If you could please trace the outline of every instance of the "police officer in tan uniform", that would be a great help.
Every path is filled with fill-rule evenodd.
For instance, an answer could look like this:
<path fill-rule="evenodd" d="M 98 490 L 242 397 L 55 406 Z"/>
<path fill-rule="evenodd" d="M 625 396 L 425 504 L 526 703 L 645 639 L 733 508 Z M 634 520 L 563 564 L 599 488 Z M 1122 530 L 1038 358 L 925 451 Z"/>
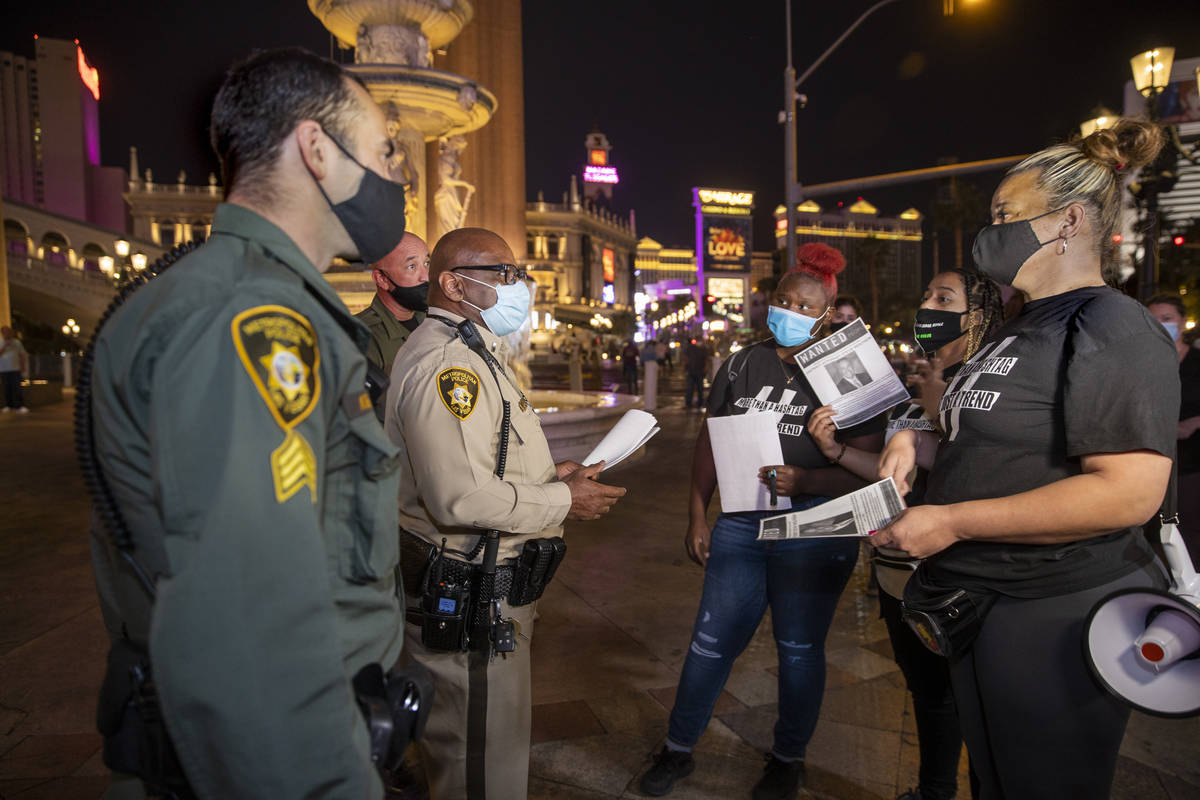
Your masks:
<path fill-rule="evenodd" d="M 598 519 L 626 490 L 595 481 L 602 465 L 554 464 L 537 415 L 514 381 L 503 336 L 520 326 L 529 313 L 530 291 L 509 247 L 498 235 L 482 229 L 461 229 L 445 234 L 433 251 L 430 273 L 429 316 L 410 337 L 394 362 L 384 427 L 401 452 L 400 523 L 408 609 L 406 653 L 436 674 L 439 694 L 420 746 L 433 800 L 526 798 L 530 727 L 530 652 L 535 603 L 511 606 L 505 587 L 512 584 L 514 566 L 530 541 L 548 543 L 561 534 L 563 520 Z M 500 530 L 496 587 L 499 621 L 511 621 L 516 645 L 512 652 L 490 650 L 472 637 L 469 651 L 429 647 L 428 610 L 437 608 L 428 595 L 444 584 L 481 564 L 480 536 L 488 529 Z M 503 479 L 496 475 L 506 400 L 510 421 Z M 467 344 L 473 329 L 479 333 L 474 349 Z M 439 598 L 450 609 L 454 600 Z"/>

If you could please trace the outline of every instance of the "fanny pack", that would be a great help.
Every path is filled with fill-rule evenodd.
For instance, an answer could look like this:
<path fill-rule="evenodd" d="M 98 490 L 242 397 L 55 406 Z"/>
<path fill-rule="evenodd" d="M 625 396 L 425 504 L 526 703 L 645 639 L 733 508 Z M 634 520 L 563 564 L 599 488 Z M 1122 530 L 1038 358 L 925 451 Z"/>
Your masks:
<path fill-rule="evenodd" d="M 970 649 L 982 626 L 983 621 L 997 597 L 994 592 L 961 588 L 948 589 L 936 586 L 924 579 L 923 571 L 918 570 L 906 584 L 902 604 L 902 617 L 927 649 L 952 661 L 959 659 Z"/>

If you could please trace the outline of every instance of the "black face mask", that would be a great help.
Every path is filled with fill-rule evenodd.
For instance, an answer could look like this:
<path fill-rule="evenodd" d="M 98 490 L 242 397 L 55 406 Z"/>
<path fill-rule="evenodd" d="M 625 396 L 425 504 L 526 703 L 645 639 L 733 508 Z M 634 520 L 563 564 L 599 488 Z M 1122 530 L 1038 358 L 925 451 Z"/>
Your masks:
<path fill-rule="evenodd" d="M 374 264 L 390 253 L 400 242 L 405 232 L 405 192 L 402 185 L 385 179 L 363 165 L 335 138 L 330 136 L 331 141 L 356 165 L 363 169 L 364 174 L 355 195 L 343 202 L 333 204 L 315 177 L 318 188 L 357 249 L 357 259 L 369 264 Z"/>
<path fill-rule="evenodd" d="M 393 285 L 387 292 L 398 304 L 412 311 L 427 311 L 427 295 L 429 287 L 428 281 L 412 286 L 400 286 L 394 283 L 389 276 L 388 281 Z"/>
<path fill-rule="evenodd" d="M 957 312 L 922 308 L 917 310 L 914 328 L 914 339 L 925 355 L 930 357 L 941 347 L 954 341 L 965 333 L 961 329 L 961 319 L 967 312 Z"/>
<path fill-rule="evenodd" d="M 1011 286 L 1023 264 L 1042 247 L 1057 241 L 1058 236 L 1045 242 L 1040 242 L 1030 222 L 1064 209 L 1058 208 L 1032 218 L 1009 223 L 988 225 L 979 232 L 974 241 L 972 252 L 975 263 L 981 273 L 1001 284 Z"/>
<path fill-rule="evenodd" d="M 847 322 L 834 322 L 829 325 L 829 329 L 831 333 L 837 332 L 851 323 Z"/>

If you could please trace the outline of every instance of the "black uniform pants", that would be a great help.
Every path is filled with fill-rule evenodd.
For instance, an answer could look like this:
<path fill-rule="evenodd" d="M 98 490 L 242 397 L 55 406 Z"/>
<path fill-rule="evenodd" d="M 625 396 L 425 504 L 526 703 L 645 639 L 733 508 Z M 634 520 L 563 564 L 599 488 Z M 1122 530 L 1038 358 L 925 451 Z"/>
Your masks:
<path fill-rule="evenodd" d="M 1085 620 L 1092 607 L 1110 592 L 1124 588 L 1163 585 L 1157 565 L 1153 564 L 1107 584 L 1071 594 L 1035 599 L 999 598 L 989 612 L 973 648 L 951 667 L 951 678 L 963 732 L 974 770 L 980 781 L 980 800 L 1097 800 L 1109 797 L 1118 753 L 1131 709 L 1099 687 L 1084 660 L 1082 641 Z"/>

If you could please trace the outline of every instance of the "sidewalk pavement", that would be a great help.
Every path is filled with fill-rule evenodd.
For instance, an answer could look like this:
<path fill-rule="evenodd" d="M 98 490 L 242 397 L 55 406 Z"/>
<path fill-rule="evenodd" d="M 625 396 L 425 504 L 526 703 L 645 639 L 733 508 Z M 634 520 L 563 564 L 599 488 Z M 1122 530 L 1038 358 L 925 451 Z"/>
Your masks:
<path fill-rule="evenodd" d="M 683 411 L 681 394 L 672 391 L 658 407 L 663 429 L 640 460 L 614 469 L 605 479 L 631 489 L 606 520 L 568 525 L 568 555 L 542 602 L 533 652 L 533 740 L 530 798 L 549 800 L 637 797 L 636 782 L 665 736 L 667 718 L 699 598 L 703 571 L 687 560 L 682 547 L 691 446 L 702 422 L 700 413 Z M 4 462 L 4 510 L 0 520 L 0 798 L 98 799 L 108 782 L 94 725 L 94 704 L 107 646 L 91 578 L 86 534 L 87 500 L 74 462 L 70 395 L 63 404 L 0 419 L 0 455 Z M 809 792 L 803 796 L 847 800 L 889 800 L 916 783 L 917 749 L 911 708 L 861 559 L 838 609 L 827 644 L 828 679 L 818 728 L 808 754 Z M 673 799 L 748 797 L 770 744 L 776 690 L 775 649 L 767 619 L 736 665 L 698 750 L 697 772 L 676 786 Z M 1113 799 L 1178 800 L 1200 797 L 1200 720 L 1162 720 L 1135 714 L 1123 745 Z M 960 767 L 960 797 L 967 797 L 964 757 Z"/>

